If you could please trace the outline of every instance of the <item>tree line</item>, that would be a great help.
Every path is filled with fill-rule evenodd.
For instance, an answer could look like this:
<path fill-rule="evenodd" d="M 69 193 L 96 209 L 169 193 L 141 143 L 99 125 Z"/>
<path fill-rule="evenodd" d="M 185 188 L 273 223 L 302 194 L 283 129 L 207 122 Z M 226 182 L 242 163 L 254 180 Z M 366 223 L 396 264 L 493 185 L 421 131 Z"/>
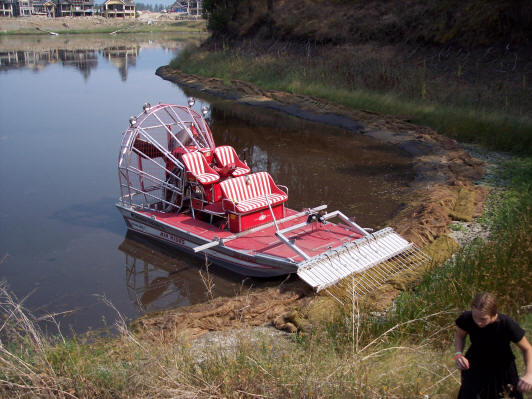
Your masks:
<path fill-rule="evenodd" d="M 137 10 L 142 11 L 146 11 L 159 12 L 163 10 L 164 9 L 166 9 L 170 6 L 166 6 L 163 4 L 147 4 L 143 3 L 135 2 L 136 8 Z"/>

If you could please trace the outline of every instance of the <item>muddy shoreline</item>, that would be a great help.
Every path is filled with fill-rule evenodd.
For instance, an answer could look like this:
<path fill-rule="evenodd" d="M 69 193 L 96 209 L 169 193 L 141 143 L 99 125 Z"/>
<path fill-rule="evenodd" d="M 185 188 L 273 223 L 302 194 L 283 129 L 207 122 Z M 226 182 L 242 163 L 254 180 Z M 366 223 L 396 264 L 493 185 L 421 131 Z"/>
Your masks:
<path fill-rule="evenodd" d="M 453 219 L 451 215 L 461 189 L 468 188 L 474 193 L 474 207 L 473 216 L 481 216 L 487 189 L 474 183 L 484 175 L 484 162 L 473 157 L 455 140 L 440 135 L 428 127 L 416 126 L 403 119 L 352 109 L 316 98 L 270 90 L 265 90 L 245 82 L 235 80 L 225 83 L 219 79 L 198 77 L 164 66 L 157 69 L 156 74 L 162 78 L 186 88 L 192 93 L 214 96 L 244 104 L 284 112 L 293 116 L 342 128 L 357 133 L 365 134 L 400 147 L 411 155 L 416 173 L 406 204 L 389 223 L 397 232 L 424 248 L 439 237 L 446 238 Z M 136 320 L 133 324 L 138 333 L 147 336 L 172 338 L 177 331 L 188 338 L 194 338 L 207 332 L 228 329 L 242 329 L 250 326 L 273 325 L 279 329 L 291 332 L 301 330 L 333 313 L 334 303 L 328 298 L 317 296 L 300 281 L 292 278 L 275 287 L 244 293 L 232 298 L 220 297 L 206 303 L 150 314 Z M 379 311 L 385 310 L 406 283 L 392 279 L 368 298 Z M 414 280 L 419 276 L 409 275 L 409 280 Z"/>

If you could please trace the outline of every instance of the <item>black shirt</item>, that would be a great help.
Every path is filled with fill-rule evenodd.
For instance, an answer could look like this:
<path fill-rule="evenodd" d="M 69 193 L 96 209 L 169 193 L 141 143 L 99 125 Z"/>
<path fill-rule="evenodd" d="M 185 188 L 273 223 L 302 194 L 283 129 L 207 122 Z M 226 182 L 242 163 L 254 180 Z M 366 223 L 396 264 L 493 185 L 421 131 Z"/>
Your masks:
<path fill-rule="evenodd" d="M 498 365 L 507 363 L 515 358 L 510 347 L 510 342 L 518 343 L 523 337 L 526 332 L 513 320 L 504 314 L 498 313 L 498 317 L 496 321 L 481 328 L 473 321 L 472 311 L 466 311 L 459 316 L 456 320 L 456 325 L 460 328 L 468 333 L 470 337 L 471 344 L 465 356 L 471 362 L 471 366 L 475 365 L 478 367 Z"/>

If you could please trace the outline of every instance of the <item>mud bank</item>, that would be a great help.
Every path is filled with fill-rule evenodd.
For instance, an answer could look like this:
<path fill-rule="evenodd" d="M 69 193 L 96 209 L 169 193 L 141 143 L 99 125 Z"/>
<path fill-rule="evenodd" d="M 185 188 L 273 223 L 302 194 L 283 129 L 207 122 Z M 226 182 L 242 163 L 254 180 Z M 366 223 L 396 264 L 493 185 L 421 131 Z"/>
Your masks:
<path fill-rule="evenodd" d="M 428 127 L 416 126 L 402 119 L 349 108 L 312 97 L 262 89 L 248 83 L 235 80 L 226 83 L 219 79 L 199 77 L 161 66 L 155 73 L 165 79 L 197 92 L 234 101 L 238 103 L 280 111 L 301 118 L 340 127 L 353 132 L 368 135 L 400 147 L 411 155 L 416 173 L 407 201 L 393 220 L 388 223 L 399 233 L 424 248 L 438 238 L 447 236 L 451 222 L 456 218 L 455 206 L 463 192 L 469 193 L 470 217 L 480 216 L 488 188 L 473 184 L 484 174 L 484 162 L 473 157 L 455 140 L 440 135 Z M 218 298 L 207 303 L 148 315 L 137 320 L 134 324 L 138 332 L 144 335 L 175 336 L 176 331 L 189 337 L 195 337 L 209 331 L 272 324 L 281 329 L 292 332 L 305 328 L 308 319 L 315 319 L 331 313 L 331 302 L 323 298 L 317 300 L 312 291 L 297 279 L 291 279 L 278 287 L 255 291 L 231 298 Z M 393 299 L 407 284 L 392 277 L 389 282 L 367 299 L 373 303 L 373 309 L 381 311 L 387 308 Z M 418 274 L 409 274 L 408 280 L 415 280 L 424 272 L 420 270 Z"/>

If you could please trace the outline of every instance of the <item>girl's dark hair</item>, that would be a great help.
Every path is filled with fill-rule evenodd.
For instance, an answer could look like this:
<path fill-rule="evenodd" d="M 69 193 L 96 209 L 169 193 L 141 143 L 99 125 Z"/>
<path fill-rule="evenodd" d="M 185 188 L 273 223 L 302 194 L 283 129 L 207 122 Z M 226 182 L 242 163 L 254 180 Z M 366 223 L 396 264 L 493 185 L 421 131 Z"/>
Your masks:
<path fill-rule="evenodd" d="M 492 294 L 487 292 L 481 292 L 476 295 L 473 300 L 471 304 L 471 308 L 479 311 L 482 313 L 487 314 L 494 317 L 497 313 L 497 301 L 496 296 Z"/>

